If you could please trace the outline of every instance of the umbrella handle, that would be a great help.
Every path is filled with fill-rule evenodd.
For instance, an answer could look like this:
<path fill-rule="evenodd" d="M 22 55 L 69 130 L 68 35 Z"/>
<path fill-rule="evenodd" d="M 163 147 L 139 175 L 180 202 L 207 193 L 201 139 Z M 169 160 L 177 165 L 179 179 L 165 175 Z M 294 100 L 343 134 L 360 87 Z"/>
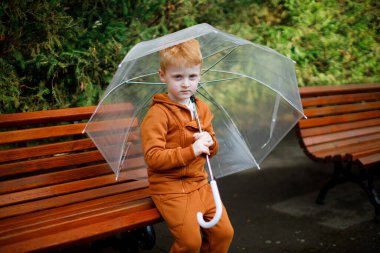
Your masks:
<path fill-rule="evenodd" d="M 203 219 L 203 214 L 200 212 L 197 213 L 197 220 L 201 227 L 206 228 L 210 228 L 216 225 L 220 219 L 222 214 L 222 204 L 219 192 L 216 181 L 215 180 L 211 180 L 210 183 L 214 199 L 216 207 L 216 210 L 215 215 L 212 220 L 208 221 L 208 222 Z"/>

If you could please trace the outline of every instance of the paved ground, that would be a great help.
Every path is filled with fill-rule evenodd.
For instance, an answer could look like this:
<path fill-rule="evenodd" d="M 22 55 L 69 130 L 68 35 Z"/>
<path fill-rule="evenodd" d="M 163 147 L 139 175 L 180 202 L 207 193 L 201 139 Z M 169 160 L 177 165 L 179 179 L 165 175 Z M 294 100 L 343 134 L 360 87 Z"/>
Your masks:
<path fill-rule="evenodd" d="M 218 183 L 223 201 L 227 209 L 235 230 L 235 236 L 230 249 L 231 253 L 287 252 L 291 253 L 298 252 L 380 252 L 380 224 L 372 223 L 373 209 L 369 204 L 365 195 L 359 187 L 352 183 L 346 183 L 337 187 L 330 192 L 325 206 L 315 205 L 314 201 L 319 189 L 330 176 L 333 166 L 326 164 L 317 164 L 306 157 L 299 146 L 294 132 L 291 132 L 264 162 L 261 170 L 249 170 L 220 179 Z M 167 252 L 171 244 L 171 238 L 165 224 L 163 223 L 155 226 L 157 241 L 155 248 L 151 251 L 145 252 Z"/>
<path fill-rule="evenodd" d="M 326 205 L 322 206 L 313 203 L 320 188 L 329 177 L 332 171 L 332 166 L 327 164 L 317 164 L 306 157 L 300 148 L 293 132 L 291 132 L 264 162 L 261 170 L 249 170 L 220 179 L 218 183 L 222 199 L 226 207 L 235 230 L 235 236 L 229 252 L 233 253 L 286 252 L 292 253 L 299 252 L 344 252 L 348 253 L 373 252 L 380 252 L 380 225 L 373 222 L 373 210 L 361 189 L 353 183 L 346 183 L 330 191 Z M 164 222 L 155 226 L 157 241 L 153 250 L 140 252 L 151 253 L 157 253 L 168 252 L 172 240 Z M 115 252 L 111 249 L 107 249 L 103 252 Z"/>

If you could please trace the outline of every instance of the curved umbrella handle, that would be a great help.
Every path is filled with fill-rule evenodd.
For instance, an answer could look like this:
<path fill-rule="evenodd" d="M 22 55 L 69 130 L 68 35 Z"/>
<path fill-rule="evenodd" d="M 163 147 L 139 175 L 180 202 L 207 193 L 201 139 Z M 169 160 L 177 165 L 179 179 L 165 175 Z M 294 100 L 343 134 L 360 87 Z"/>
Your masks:
<path fill-rule="evenodd" d="M 197 213 L 197 220 L 201 227 L 206 228 L 210 228 L 217 224 L 217 223 L 220 219 L 222 214 L 222 204 L 218 188 L 215 180 L 211 180 L 210 183 L 214 199 L 216 207 L 216 210 L 215 215 L 212 220 L 208 221 L 204 221 L 203 216 L 204 215 L 200 212 Z"/>

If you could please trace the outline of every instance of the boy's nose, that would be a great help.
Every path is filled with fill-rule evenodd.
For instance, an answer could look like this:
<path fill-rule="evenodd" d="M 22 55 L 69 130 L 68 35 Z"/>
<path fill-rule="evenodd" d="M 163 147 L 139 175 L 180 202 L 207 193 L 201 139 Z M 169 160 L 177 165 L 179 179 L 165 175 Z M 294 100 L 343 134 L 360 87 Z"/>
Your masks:
<path fill-rule="evenodd" d="M 184 82 L 183 80 L 182 86 L 186 87 L 190 86 L 190 81 L 188 79 L 184 79 Z"/>

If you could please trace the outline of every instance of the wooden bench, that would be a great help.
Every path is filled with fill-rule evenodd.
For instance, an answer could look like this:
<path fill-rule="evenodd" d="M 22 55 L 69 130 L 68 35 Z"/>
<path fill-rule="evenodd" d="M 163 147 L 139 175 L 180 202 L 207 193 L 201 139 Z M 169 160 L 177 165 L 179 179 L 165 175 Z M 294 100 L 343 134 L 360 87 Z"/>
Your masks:
<path fill-rule="evenodd" d="M 81 107 L 77 108 L 0 115 L 0 252 L 25 252 L 56 249 L 91 242 L 95 240 L 149 225 L 161 221 L 161 217 L 155 207 L 148 193 L 145 164 L 141 153 L 129 158 L 125 164 L 129 171 L 122 173 L 117 182 L 112 171 L 90 139 L 81 132 L 96 107 Z M 138 176 L 142 179 L 135 180 Z"/>
<path fill-rule="evenodd" d="M 350 180 L 359 184 L 365 191 L 368 195 L 369 199 L 375 210 L 375 220 L 380 222 L 380 200 L 374 187 L 374 178 L 379 171 L 380 163 L 380 84 L 361 84 L 359 85 L 330 86 L 308 87 L 301 87 L 300 92 L 305 114 L 308 118 L 299 121 L 297 131 L 300 142 L 306 154 L 312 159 L 318 162 L 329 162 L 334 163 L 334 172 L 332 177 L 322 188 L 317 198 L 317 203 L 323 204 L 328 190 L 340 183 Z"/>

